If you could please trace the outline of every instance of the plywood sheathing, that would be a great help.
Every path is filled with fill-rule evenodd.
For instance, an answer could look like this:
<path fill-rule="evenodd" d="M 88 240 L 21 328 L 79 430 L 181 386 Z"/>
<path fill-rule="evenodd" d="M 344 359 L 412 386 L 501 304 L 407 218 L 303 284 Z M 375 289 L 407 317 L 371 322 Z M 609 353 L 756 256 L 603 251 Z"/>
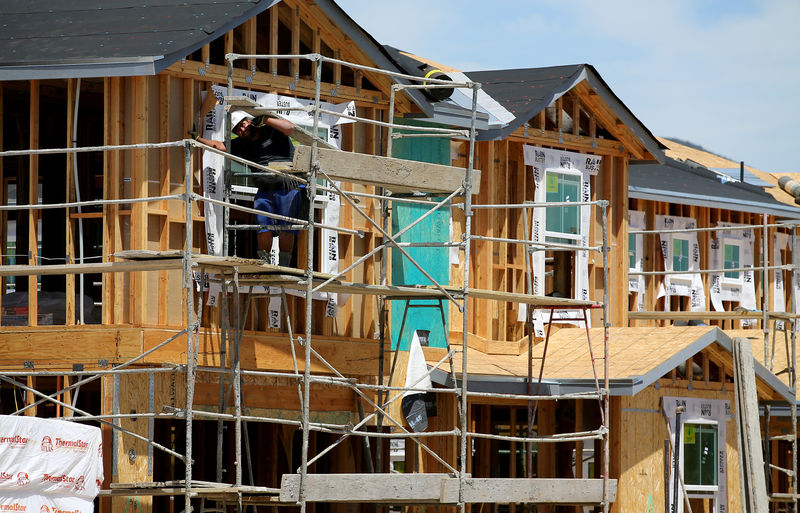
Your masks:
<path fill-rule="evenodd" d="M 690 393 L 692 397 L 731 401 L 732 415 L 736 414 L 732 386 L 726 392 L 695 389 L 689 392 L 683 384 L 662 384 L 658 388 L 651 386 L 631 397 L 612 398 L 620 402 L 618 427 L 623 426 L 618 432 L 623 433 L 624 440 L 620 445 L 618 453 L 610 460 L 622 470 L 618 478 L 617 499 L 611 509 L 612 513 L 621 513 L 631 511 L 646 511 L 649 504 L 655 505 L 657 512 L 664 503 L 664 441 L 668 436 L 661 410 L 661 398 L 665 396 L 685 396 Z M 728 511 L 739 511 L 739 463 L 735 424 L 731 421 L 727 426 L 726 448 L 727 488 L 727 499 Z M 612 433 L 615 425 L 612 418 Z M 634 443 L 624 443 L 624 441 L 636 441 Z"/>
<path fill-rule="evenodd" d="M 609 379 L 620 379 L 644 376 L 662 366 L 668 361 L 703 338 L 711 335 L 716 328 L 709 326 L 687 327 L 645 327 L 637 328 L 621 327 L 609 329 L 610 344 L 609 351 Z M 551 335 L 543 375 L 544 379 L 590 379 L 594 377 L 585 329 L 568 328 Z M 472 375 L 507 377 L 527 377 L 528 354 L 512 355 L 487 355 L 469 348 L 468 372 Z M 595 359 L 603 356 L 603 329 L 594 327 L 590 332 Z M 538 374 L 538 363 L 544 352 L 544 344 L 537 344 L 533 350 L 535 374 Z M 461 354 L 455 354 L 454 361 L 456 369 L 461 369 Z M 697 352 L 710 346 L 701 341 Z M 602 359 L 597 359 L 598 373 L 602 371 Z M 428 357 L 428 365 L 434 364 L 437 360 Z M 684 363 L 675 361 L 675 366 Z M 725 350 L 719 349 L 720 354 Z"/>
<path fill-rule="evenodd" d="M 667 147 L 665 153 L 668 157 L 683 161 L 687 160 L 691 160 L 708 168 L 739 168 L 741 163 L 712 153 L 687 146 L 668 139 L 659 137 L 658 140 Z M 749 166 L 745 163 L 745 170 L 749 171 L 758 178 L 775 186 L 764 190 L 778 201 L 785 204 L 795 207 L 794 199 L 791 194 L 787 193 L 778 186 L 778 178 L 772 174 Z"/>

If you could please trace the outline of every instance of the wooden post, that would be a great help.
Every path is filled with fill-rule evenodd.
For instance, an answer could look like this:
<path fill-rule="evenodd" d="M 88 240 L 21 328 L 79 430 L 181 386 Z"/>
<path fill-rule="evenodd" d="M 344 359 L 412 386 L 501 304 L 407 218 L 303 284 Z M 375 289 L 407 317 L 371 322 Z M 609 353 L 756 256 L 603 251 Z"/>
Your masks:
<path fill-rule="evenodd" d="M 118 438 L 117 452 L 118 472 L 118 482 L 125 483 L 152 482 L 152 475 L 148 475 L 148 443 L 123 434 L 115 433 Z M 124 374 L 119 376 L 119 389 L 117 393 L 119 400 L 119 412 L 127 414 L 134 413 L 145 413 L 149 411 L 148 374 L 142 373 L 135 374 Z M 143 436 L 148 437 L 148 418 L 127 418 L 120 420 L 120 427 Z M 152 496 L 143 495 L 132 500 L 142 513 L 148 513 L 152 511 Z M 130 511 L 129 497 L 115 497 L 113 501 L 115 511 Z"/>
<path fill-rule="evenodd" d="M 30 80 L 29 139 L 29 149 L 39 149 L 39 113 L 40 101 L 38 80 Z M 30 256 L 28 261 L 29 265 L 36 265 L 38 261 L 38 222 L 40 218 L 40 211 L 31 209 L 28 213 L 28 252 Z M 29 326 L 38 326 L 38 277 L 34 275 L 28 275 L 28 315 Z M 38 203 L 39 196 L 38 187 L 39 180 L 38 155 L 30 155 L 29 160 L 28 189 L 28 204 L 32 205 Z"/>
<path fill-rule="evenodd" d="M 131 97 L 133 103 L 132 116 L 132 143 L 149 143 L 146 116 L 149 99 L 148 77 L 131 77 L 132 88 Z M 147 278 L 145 272 L 135 272 L 133 278 L 132 285 L 129 290 L 129 300 L 133 313 L 133 322 L 138 325 L 144 324 L 147 319 L 147 301 L 142 301 L 141 298 L 147 298 Z M 147 150 L 133 150 L 131 173 L 132 189 L 131 194 L 132 198 L 142 198 L 148 196 L 148 165 Z M 146 203 L 139 202 L 132 205 L 131 210 L 131 229 L 132 241 L 131 248 L 140 250 L 147 249 L 148 234 L 148 208 Z"/>
<path fill-rule="evenodd" d="M 76 115 L 75 108 L 75 99 L 78 94 L 77 87 L 78 79 L 69 79 L 67 86 L 66 147 L 71 148 L 75 137 L 73 126 L 73 121 Z M 66 325 L 74 325 L 76 317 L 75 306 L 75 274 L 66 274 L 65 279 L 65 291 Z M 73 192 L 76 186 L 74 179 L 75 168 L 72 154 L 66 154 L 66 188 L 64 202 L 75 201 L 76 196 Z M 75 247 L 73 237 L 72 224 L 70 216 L 72 209 L 65 209 L 65 253 L 69 259 L 69 263 L 73 263 L 75 259 Z"/>

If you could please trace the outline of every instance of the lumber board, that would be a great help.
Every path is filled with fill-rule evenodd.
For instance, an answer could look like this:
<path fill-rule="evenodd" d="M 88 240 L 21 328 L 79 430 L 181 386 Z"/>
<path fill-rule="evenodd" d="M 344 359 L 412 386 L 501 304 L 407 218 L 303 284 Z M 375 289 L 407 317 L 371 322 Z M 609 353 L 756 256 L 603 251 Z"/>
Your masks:
<path fill-rule="evenodd" d="M 265 264 L 261 260 L 199 254 L 193 254 L 192 259 L 195 264 L 207 267 L 232 270 L 236 268 L 240 274 L 240 285 L 281 285 L 288 288 L 301 289 L 306 288 L 302 281 L 306 273 L 300 269 Z M 322 291 L 355 294 L 401 296 L 413 298 L 443 298 L 442 292 L 433 286 L 386 286 L 342 281 L 336 280 L 325 286 Z M 524 303 L 544 307 L 592 307 L 601 304 L 596 302 L 570 299 L 473 288 L 468 288 L 468 295 L 473 298 Z M 115 256 L 128 259 L 158 262 L 160 258 L 165 258 L 164 262 L 180 262 L 179 251 L 132 251 L 115 252 Z M 330 278 L 330 274 L 314 272 L 314 282 L 318 284 Z M 447 286 L 445 290 L 457 296 L 463 291 L 459 288 Z"/>
<path fill-rule="evenodd" d="M 449 193 L 460 187 L 465 179 L 465 168 L 386 157 L 319 148 L 318 157 L 320 169 L 333 179 L 384 187 L 394 192 L 410 192 L 417 191 L 441 193 Z M 295 172 L 310 172 L 311 148 L 307 146 L 300 146 L 295 149 L 293 168 Z M 474 169 L 473 174 L 473 194 L 480 193 L 480 170 Z"/>
<path fill-rule="evenodd" d="M 459 479 L 445 474 L 307 474 L 305 499 L 310 502 L 398 502 L 422 504 L 457 504 L 459 495 Z M 538 479 L 468 478 L 464 480 L 464 503 L 527 503 L 596 504 L 602 501 L 603 480 L 599 479 Z M 294 502 L 298 500 L 300 476 L 296 474 L 286 474 L 282 477 L 280 502 Z M 616 480 L 610 480 L 610 496 L 613 502 L 616 495 Z"/>
<path fill-rule="evenodd" d="M 687 320 L 729 320 L 752 319 L 762 319 L 763 313 L 759 311 L 737 312 L 731 312 L 697 311 L 693 312 L 683 311 L 671 311 L 667 312 L 657 311 L 629 311 L 628 314 L 630 320 L 672 320 L 676 319 Z M 782 312 L 768 312 L 768 316 L 771 318 L 786 320 L 800 318 L 799 314 L 790 314 Z"/>

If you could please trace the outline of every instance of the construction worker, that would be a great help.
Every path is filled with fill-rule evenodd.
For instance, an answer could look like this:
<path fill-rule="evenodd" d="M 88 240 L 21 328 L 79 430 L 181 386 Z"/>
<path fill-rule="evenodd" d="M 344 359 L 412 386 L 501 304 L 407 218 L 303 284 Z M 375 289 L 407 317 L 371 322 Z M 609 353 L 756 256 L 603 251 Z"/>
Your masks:
<path fill-rule="evenodd" d="M 230 153 L 250 161 L 266 166 L 273 162 L 284 162 L 293 160 L 294 147 L 289 137 L 295 127 L 290 121 L 278 118 L 261 117 L 258 124 L 252 116 L 241 111 L 237 111 L 231 114 L 232 134 L 236 136 L 231 141 Z M 304 186 L 293 180 L 274 174 L 264 172 L 255 174 L 254 183 L 258 189 L 254 202 L 254 208 L 269 213 L 300 219 L 306 219 L 308 204 Z M 279 254 L 278 265 L 285 266 L 291 265 L 297 231 L 293 230 L 276 231 L 262 228 L 257 233 L 257 247 L 259 257 L 267 260 L 275 233 L 279 236 Z M 289 225 L 294 223 L 257 215 L 256 222 L 260 225 Z M 223 142 L 196 137 L 197 141 L 227 152 Z"/>

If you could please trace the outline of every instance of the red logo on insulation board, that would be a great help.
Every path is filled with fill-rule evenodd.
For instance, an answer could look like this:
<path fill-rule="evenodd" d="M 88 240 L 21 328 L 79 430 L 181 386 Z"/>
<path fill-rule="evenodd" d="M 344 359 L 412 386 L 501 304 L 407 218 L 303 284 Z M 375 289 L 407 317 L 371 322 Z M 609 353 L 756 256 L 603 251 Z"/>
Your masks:
<path fill-rule="evenodd" d="M 13 448 L 24 448 L 29 439 L 20 435 L 13 435 L 11 436 L 0 436 L 0 444 L 6 444 Z"/>
<path fill-rule="evenodd" d="M 52 452 L 53 450 L 53 444 L 51 438 L 48 436 L 44 436 L 42 440 L 41 447 L 41 451 L 46 452 Z"/>

